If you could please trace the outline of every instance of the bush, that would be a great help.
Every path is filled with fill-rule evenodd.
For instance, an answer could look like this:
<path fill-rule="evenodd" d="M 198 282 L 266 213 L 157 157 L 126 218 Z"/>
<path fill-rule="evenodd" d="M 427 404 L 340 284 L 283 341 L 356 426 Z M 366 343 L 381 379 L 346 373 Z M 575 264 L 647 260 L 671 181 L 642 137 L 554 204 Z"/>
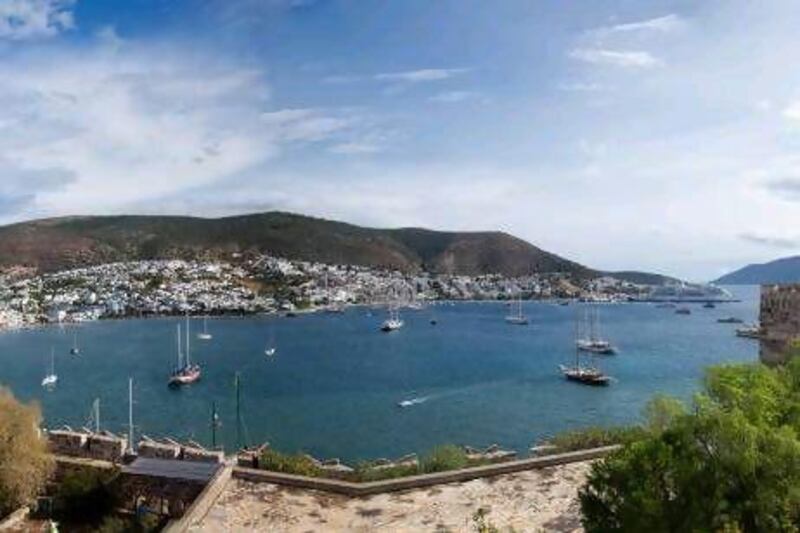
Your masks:
<path fill-rule="evenodd" d="M 41 414 L 38 406 L 32 404 L 26 405 L 18 402 L 8 389 L 0 387 L 0 517 L 30 502 L 41 492 L 53 471 L 54 462 L 47 449 L 45 440 L 40 437 L 38 429 L 41 423 Z"/>
<path fill-rule="evenodd" d="M 83 524 L 99 524 L 104 518 L 113 513 L 118 503 L 113 485 L 118 475 L 118 471 L 106 472 L 95 469 L 88 468 L 68 472 L 59 483 L 54 499 L 54 514 L 58 520 Z"/>
<path fill-rule="evenodd" d="M 564 432 L 556 435 L 548 440 L 548 444 L 554 446 L 553 453 L 561 453 L 620 444 L 625 444 L 643 438 L 647 433 L 644 428 L 636 426 L 630 427 L 592 427 Z"/>
<path fill-rule="evenodd" d="M 419 467 L 415 465 L 401 465 L 385 468 L 375 468 L 373 464 L 369 463 L 361 463 L 356 467 L 355 471 L 349 480 L 359 482 L 369 482 L 413 476 L 420 473 Z"/>
<path fill-rule="evenodd" d="M 620 450 L 593 465 L 586 484 L 579 493 L 585 531 L 798 531 L 800 524 L 800 450 L 795 413 L 800 412 L 800 363 L 792 362 L 786 368 L 770 369 L 761 365 L 725 365 L 711 368 L 707 373 L 704 392 L 695 398 L 692 413 L 687 413 L 675 402 L 662 399 L 651 403 L 651 419 L 644 437 L 629 442 Z"/>
<path fill-rule="evenodd" d="M 454 445 L 444 445 L 435 448 L 421 459 L 420 468 L 421 473 L 429 473 L 440 472 L 459 469 L 468 466 L 469 462 L 465 451 L 459 447 Z"/>
<path fill-rule="evenodd" d="M 259 468 L 265 470 L 282 473 L 316 477 L 320 476 L 324 473 L 317 466 L 311 458 L 301 454 L 284 454 L 272 449 L 266 449 L 261 455 L 259 459 Z"/>

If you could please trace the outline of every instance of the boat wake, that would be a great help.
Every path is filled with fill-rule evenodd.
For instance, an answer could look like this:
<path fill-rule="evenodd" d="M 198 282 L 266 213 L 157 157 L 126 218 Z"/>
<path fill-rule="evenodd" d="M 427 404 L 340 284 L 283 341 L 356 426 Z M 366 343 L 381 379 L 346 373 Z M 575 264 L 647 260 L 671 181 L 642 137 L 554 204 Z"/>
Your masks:
<path fill-rule="evenodd" d="M 416 397 L 418 398 L 413 398 L 405 400 L 398 402 L 397 406 L 401 408 L 407 408 L 412 407 L 416 405 L 422 404 L 428 401 L 429 397 Z"/>

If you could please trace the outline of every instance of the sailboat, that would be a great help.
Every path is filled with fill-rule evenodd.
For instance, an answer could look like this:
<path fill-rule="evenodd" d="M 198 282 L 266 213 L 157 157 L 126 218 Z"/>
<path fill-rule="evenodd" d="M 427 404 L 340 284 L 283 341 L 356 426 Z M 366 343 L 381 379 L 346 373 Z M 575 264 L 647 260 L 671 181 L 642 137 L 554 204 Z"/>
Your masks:
<path fill-rule="evenodd" d="M 264 353 L 268 357 L 273 357 L 277 352 L 277 346 L 276 348 L 274 329 L 271 329 L 270 334 L 270 342 L 266 345 Z"/>
<path fill-rule="evenodd" d="M 586 355 L 590 358 L 591 364 L 582 364 L 581 359 L 582 352 L 576 344 L 574 365 L 570 366 L 564 365 L 559 365 L 559 369 L 567 380 L 576 382 L 581 384 L 595 386 L 606 386 L 610 384 L 611 378 L 594 365 L 594 354 Z M 578 333 L 578 326 L 576 322 L 576 338 Z"/>
<path fill-rule="evenodd" d="M 177 329 L 178 365 L 172 373 L 169 380 L 169 385 L 174 387 L 191 384 L 200 379 L 201 375 L 201 369 L 199 365 L 191 363 L 190 330 L 190 320 L 187 313 L 186 324 L 186 349 L 185 360 L 181 351 L 181 329 L 179 323 Z"/>
<path fill-rule="evenodd" d="M 208 317 L 204 317 L 203 326 L 203 331 L 197 335 L 197 338 L 201 340 L 210 340 L 214 337 L 209 333 L 208 332 L 207 324 L 208 320 Z"/>
<path fill-rule="evenodd" d="M 51 363 L 49 371 L 42 380 L 41 385 L 46 388 L 51 389 L 55 387 L 58 381 L 58 377 L 55 372 L 55 350 L 51 348 Z"/>
<path fill-rule="evenodd" d="M 389 310 L 389 318 L 382 323 L 380 330 L 384 332 L 390 332 L 398 330 L 404 326 L 404 321 L 400 319 L 399 312 L 395 306 L 391 306 Z"/>
<path fill-rule="evenodd" d="M 523 314 L 522 305 L 522 300 L 520 295 L 517 301 L 516 309 L 516 313 L 509 314 L 505 318 L 506 322 L 513 325 L 528 325 L 528 321 L 527 317 Z"/>
<path fill-rule="evenodd" d="M 585 330 L 582 335 L 576 341 L 577 350 L 598 354 L 609 355 L 615 354 L 617 350 L 608 340 L 603 339 L 599 334 L 599 308 L 585 308 L 584 313 L 584 322 Z"/>
<path fill-rule="evenodd" d="M 80 351 L 77 340 L 77 331 L 76 331 L 74 332 L 73 333 L 73 345 L 71 349 L 70 350 L 70 354 L 73 355 L 79 355 Z"/>

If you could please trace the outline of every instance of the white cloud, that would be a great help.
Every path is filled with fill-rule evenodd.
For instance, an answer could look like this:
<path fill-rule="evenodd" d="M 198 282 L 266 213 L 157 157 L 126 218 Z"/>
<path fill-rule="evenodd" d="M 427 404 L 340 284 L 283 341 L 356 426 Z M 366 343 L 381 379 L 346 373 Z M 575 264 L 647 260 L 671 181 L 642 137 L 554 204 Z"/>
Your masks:
<path fill-rule="evenodd" d="M 381 147 L 377 145 L 363 142 L 347 142 L 334 145 L 330 147 L 329 151 L 336 154 L 345 155 L 353 155 L 374 154 L 382 151 Z"/>
<path fill-rule="evenodd" d="M 23 40 L 52 37 L 63 31 L 74 28 L 74 21 L 73 8 L 76 0 L 1 0 L 0 5 L 0 38 L 15 40 Z"/>
<path fill-rule="evenodd" d="M 272 127 L 280 139 L 288 141 L 297 141 L 314 142 L 323 140 L 328 138 L 333 134 L 346 128 L 352 124 L 352 119 L 331 116 L 314 109 L 284 109 L 271 112 L 266 112 L 261 115 L 262 121 Z"/>
<path fill-rule="evenodd" d="M 618 24 L 601 28 L 595 31 L 601 34 L 606 34 L 636 32 L 649 31 L 667 33 L 681 28 L 685 26 L 685 22 L 681 17 L 676 14 L 669 14 L 664 16 L 638 21 Z"/>
<path fill-rule="evenodd" d="M 465 73 L 470 70 L 466 68 L 437 68 L 435 69 L 422 69 L 409 71 L 382 73 L 373 76 L 374 80 L 383 81 L 413 83 L 418 83 L 445 80 Z"/>
<path fill-rule="evenodd" d="M 558 85 L 558 89 L 563 91 L 572 92 L 584 92 L 589 93 L 600 92 L 606 89 L 602 84 L 594 83 L 572 82 L 570 83 L 562 83 Z"/>
<path fill-rule="evenodd" d="M 782 113 L 784 117 L 791 120 L 796 120 L 794 121 L 800 120 L 800 101 L 796 101 L 791 103 L 784 109 Z"/>
<path fill-rule="evenodd" d="M 36 186 L 22 178 L 0 192 L 26 202 L 28 212 L 54 214 L 109 212 L 235 176 L 270 161 L 287 146 L 331 140 L 355 123 L 347 110 L 328 113 L 320 109 L 294 109 L 265 112 L 270 106 L 270 88 L 263 71 L 240 66 L 206 54 L 200 60 L 176 47 L 142 48 L 127 42 L 115 52 L 102 43 L 92 48 L 49 47 L 6 56 L 0 66 L 0 117 L 0 171 L 8 184 L 7 176 L 67 176 L 57 182 L 40 180 Z"/>
<path fill-rule="evenodd" d="M 473 91 L 462 91 L 447 91 L 439 93 L 428 98 L 428 101 L 440 103 L 456 103 L 468 100 L 472 100 L 481 98 L 480 93 Z"/>
<path fill-rule="evenodd" d="M 570 51 L 569 56 L 574 59 L 591 64 L 598 65 L 607 65 L 628 68 L 652 68 L 660 65 L 661 61 L 645 51 L 615 50 L 599 48 L 579 48 Z"/>

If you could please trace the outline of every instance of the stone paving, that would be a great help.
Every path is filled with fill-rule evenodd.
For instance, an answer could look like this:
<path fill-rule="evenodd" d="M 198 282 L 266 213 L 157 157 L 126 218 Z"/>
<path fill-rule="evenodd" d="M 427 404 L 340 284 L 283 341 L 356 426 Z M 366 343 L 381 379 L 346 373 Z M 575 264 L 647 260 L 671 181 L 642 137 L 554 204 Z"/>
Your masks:
<path fill-rule="evenodd" d="M 202 521 L 189 530 L 195 532 L 243 532 L 258 531 L 281 532 L 397 532 L 440 531 L 465 532 L 476 531 L 473 516 L 480 508 L 487 511 L 487 522 L 504 530 L 511 528 L 516 532 L 581 532 L 577 491 L 587 475 L 591 463 L 585 462 L 551 467 L 484 479 L 356 499 L 315 491 L 248 482 L 232 479 Z"/>

